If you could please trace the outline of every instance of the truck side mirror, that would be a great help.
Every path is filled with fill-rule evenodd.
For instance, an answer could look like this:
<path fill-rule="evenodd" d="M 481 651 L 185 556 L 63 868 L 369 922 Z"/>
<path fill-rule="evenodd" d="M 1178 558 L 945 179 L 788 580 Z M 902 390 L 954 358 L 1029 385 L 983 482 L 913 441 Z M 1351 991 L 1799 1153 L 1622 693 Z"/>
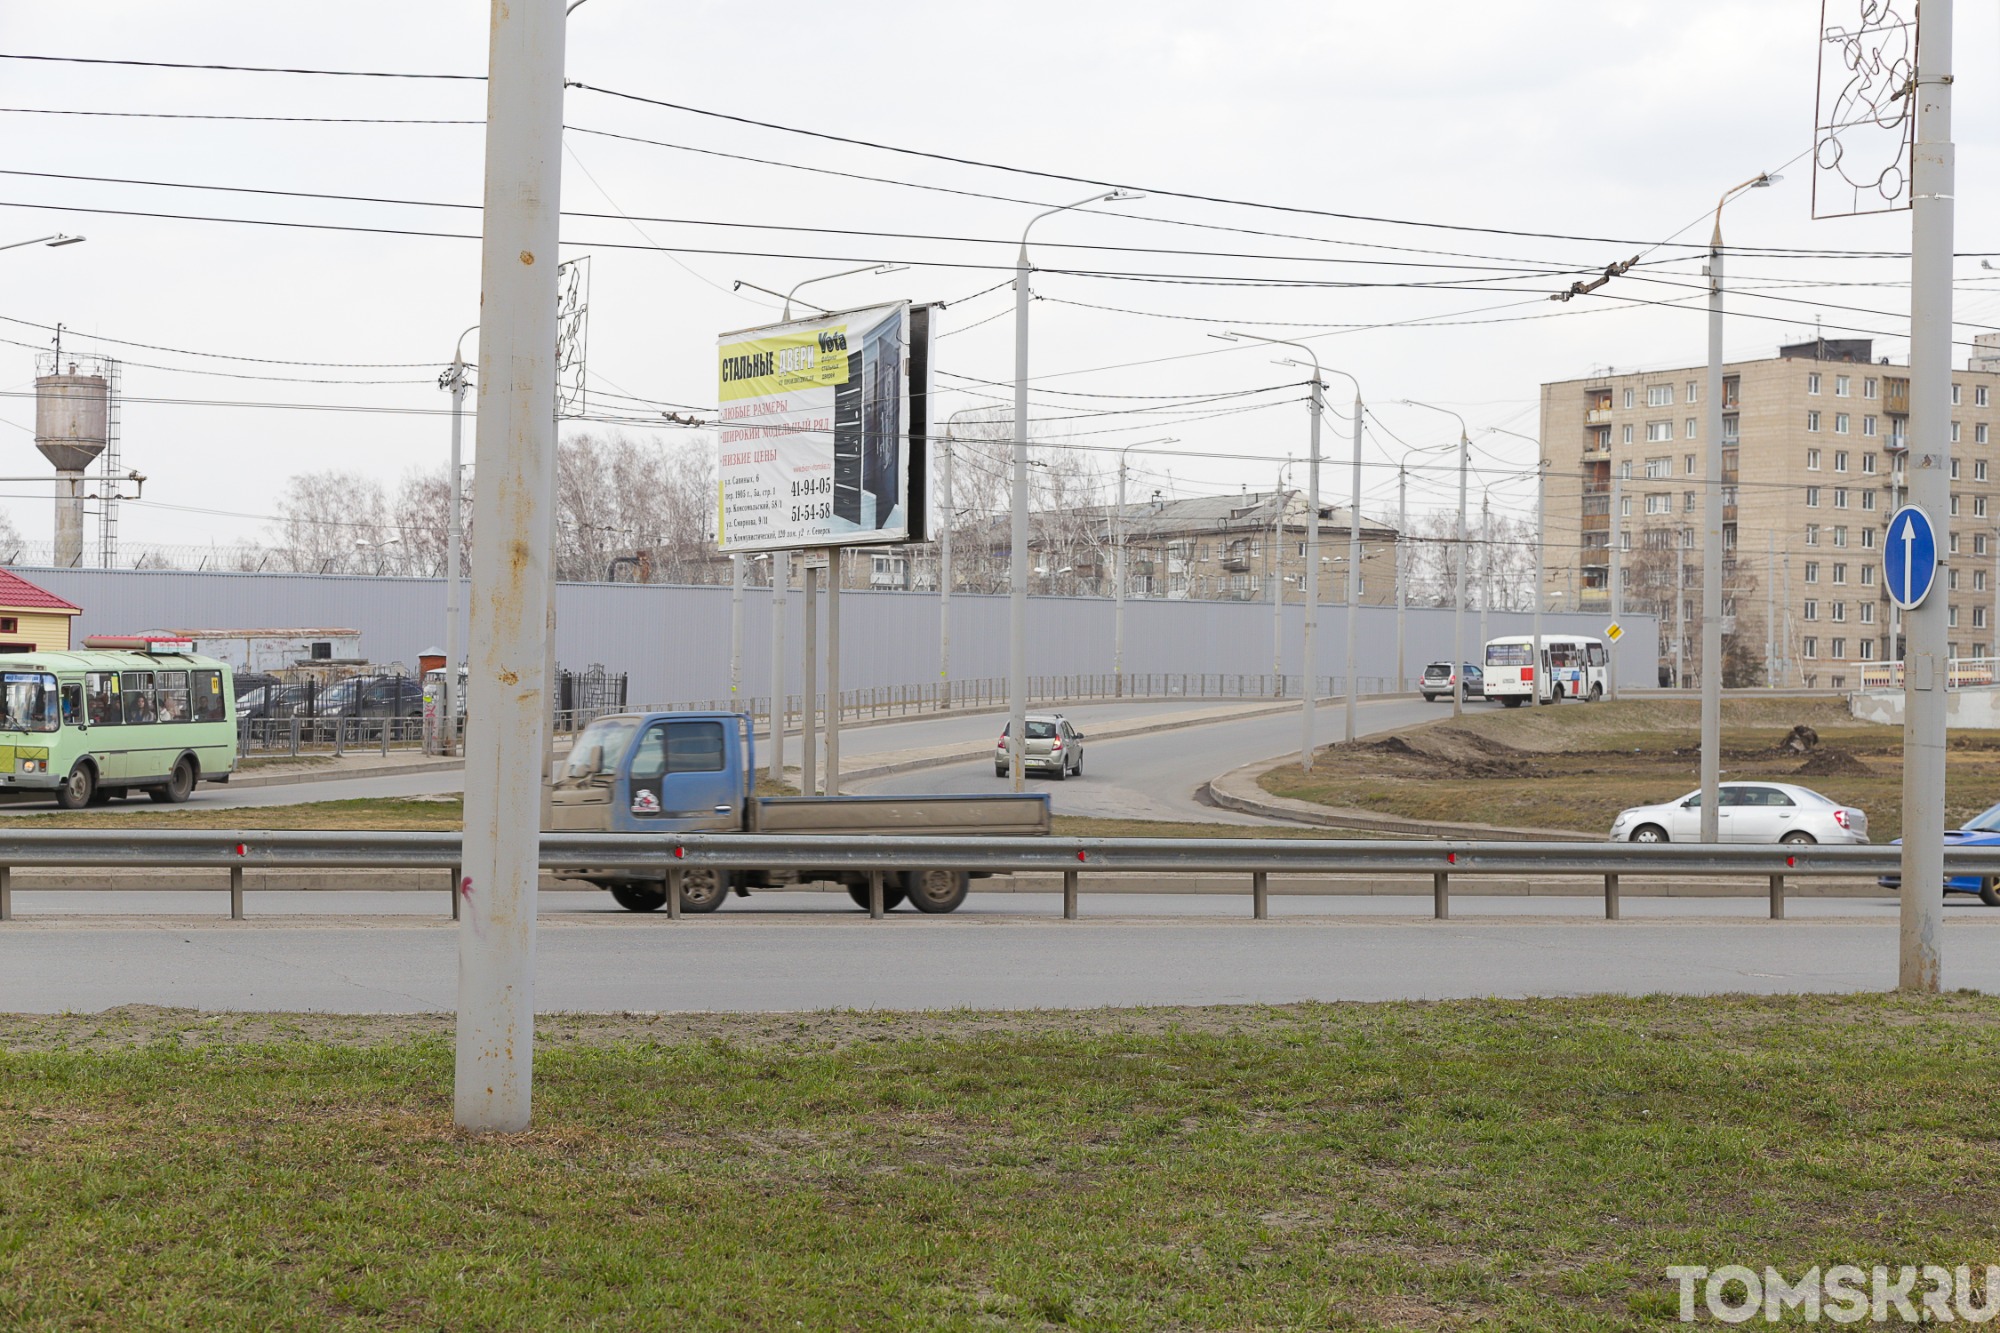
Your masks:
<path fill-rule="evenodd" d="M 604 768 L 604 759 L 603 748 L 601 744 L 592 747 L 587 753 L 586 758 L 588 762 L 590 772 L 602 772 Z"/>

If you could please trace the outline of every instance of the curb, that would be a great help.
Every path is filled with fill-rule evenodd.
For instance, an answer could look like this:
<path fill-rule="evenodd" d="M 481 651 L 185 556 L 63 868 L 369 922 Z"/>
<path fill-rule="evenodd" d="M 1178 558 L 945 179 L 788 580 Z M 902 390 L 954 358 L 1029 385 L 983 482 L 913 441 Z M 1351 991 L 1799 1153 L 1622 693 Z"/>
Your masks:
<path fill-rule="evenodd" d="M 1262 790 L 1257 781 L 1264 774 L 1293 761 L 1290 754 L 1244 765 L 1212 780 L 1205 788 L 1217 806 L 1280 821 L 1428 839 L 1466 839 L 1488 841 L 1587 842 L 1602 841 L 1592 835 L 1565 830 L 1507 828 L 1482 824 L 1413 820 L 1366 811 L 1321 806 L 1310 802 L 1276 796 Z"/>
<path fill-rule="evenodd" d="M 234 789 L 375 778 L 405 774 L 412 775 L 463 769 L 462 759 L 440 759 L 397 765 L 379 765 L 367 768 L 339 769 L 315 768 L 292 773 L 255 773 L 231 776 L 231 782 L 219 786 L 228 789 Z"/>

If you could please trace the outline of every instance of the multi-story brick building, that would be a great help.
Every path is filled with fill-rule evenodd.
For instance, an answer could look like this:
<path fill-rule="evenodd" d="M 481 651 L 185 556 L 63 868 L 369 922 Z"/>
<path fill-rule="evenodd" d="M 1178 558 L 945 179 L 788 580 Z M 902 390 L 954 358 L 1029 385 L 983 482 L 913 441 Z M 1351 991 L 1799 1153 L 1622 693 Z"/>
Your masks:
<path fill-rule="evenodd" d="M 1899 620 L 1879 576 L 1883 531 L 1906 490 L 1909 371 L 1874 357 L 1870 339 L 1820 339 L 1780 348 L 1774 358 L 1725 364 L 1723 375 L 1724 670 L 1728 683 L 1855 688 L 1862 664 L 1900 658 Z M 1547 470 L 1545 591 L 1555 605 L 1611 613 L 1614 540 L 1625 609 L 1660 613 L 1663 681 L 1679 667 L 1686 684 L 1698 679 L 1706 441 L 1705 366 L 1603 374 L 1541 386 L 1541 452 Z M 2000 430 L 2000 369 L 1967 369 L 1953 373 L 1950 457 L 1951 497 L 1949 554 L 1941 591 L 1949 600 L 1952 656 L 1982 658 L 1992 653 L 1999 577 L 1994 431 Z"/>

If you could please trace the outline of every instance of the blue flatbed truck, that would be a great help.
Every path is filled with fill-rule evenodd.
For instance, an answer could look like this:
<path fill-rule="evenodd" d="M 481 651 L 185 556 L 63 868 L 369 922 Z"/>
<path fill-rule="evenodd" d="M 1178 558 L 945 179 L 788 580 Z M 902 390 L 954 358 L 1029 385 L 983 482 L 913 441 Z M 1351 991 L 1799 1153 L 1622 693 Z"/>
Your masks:
<path fill-rule="evenodd" d="M 1014 836 L 1047 835 L 1052 825 L 1047 794 L 765 797 L 754 794 L 757 768 L 751 719 L 745 714 L 722 712 L 646 712 L 601 716 L 583 731 L 554 775 L 549 805 L 551 831 L 640 833 L 895 834 Z M 682 876 L 681 911 L 706 912 L 719 908 L 729 895 L 831 882 L 844 886 L 857 906 L 867 907 L 868 876 L 850 869 L 786 865 L 744 872 L 690 867 Z M 905 902 L 926 913 L 953 912 L 964 900 L 970 883 L 968 871 L 920 868 L 893 877 L 883 884 L 885 908 Z M 620 905 L 635 912 L 656 911 L 667 903 L 665 877 L 648 877 L 628 869 L 563 871 L 561 878 L 585 880 L 609 891 Z"/>

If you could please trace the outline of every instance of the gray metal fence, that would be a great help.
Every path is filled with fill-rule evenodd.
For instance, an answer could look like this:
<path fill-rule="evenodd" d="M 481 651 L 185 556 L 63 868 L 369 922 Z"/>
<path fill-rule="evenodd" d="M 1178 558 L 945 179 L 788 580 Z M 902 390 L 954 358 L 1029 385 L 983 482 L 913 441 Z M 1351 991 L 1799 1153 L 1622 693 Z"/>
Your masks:
<path fill-rule="evenodd" d="M 1631 876 L 1704 879 L 1750 877 L 1764 882 L 1772 919 L 1782 919 L 1788 880 L 1892 875 L 1900 872 L 1900 849 L 1892 846 L 1782 846 L 1602 843 L 1386 842 L 1309 839 L 1120 839 L 867 836 L 542 834 L 539 865 L 548 870 L 621 869 L 677 882 L 688 869 L 748 870 L 801 865 L 869 880 L 872 916 L 883 916 L 883 878 L 905 870 L 943 869 L 982 873 L 1055 872 L 1063 877 L 1063 917 L 1078 916 L 1082 873 L 1241 875 L 1254 918 L 1266 919 L 1269 876 L 1396 875 L 1429 877 L 1434 918 L 1448 919 L 1453 879 L 1502 875 L 1601 880 L 1607 920 L 1619 919 L 1621 878 Z M 22 830 L 0 833 L 0 921 L 13 919 L 12 872 L 29 867 L 210 869 L 227 876 L 232 918 L 243 918 L 246 870 L 397 869 L 448 873 L 452 916 L 460 915 L 461 836 L 448 832 L 98 830 Z M 1952 847 L 1944 851 L 1947 875 L 2000 875 L 2000 848 Z M 679 894 L 669 892 L 669 915 L 678 916 Z"/>

